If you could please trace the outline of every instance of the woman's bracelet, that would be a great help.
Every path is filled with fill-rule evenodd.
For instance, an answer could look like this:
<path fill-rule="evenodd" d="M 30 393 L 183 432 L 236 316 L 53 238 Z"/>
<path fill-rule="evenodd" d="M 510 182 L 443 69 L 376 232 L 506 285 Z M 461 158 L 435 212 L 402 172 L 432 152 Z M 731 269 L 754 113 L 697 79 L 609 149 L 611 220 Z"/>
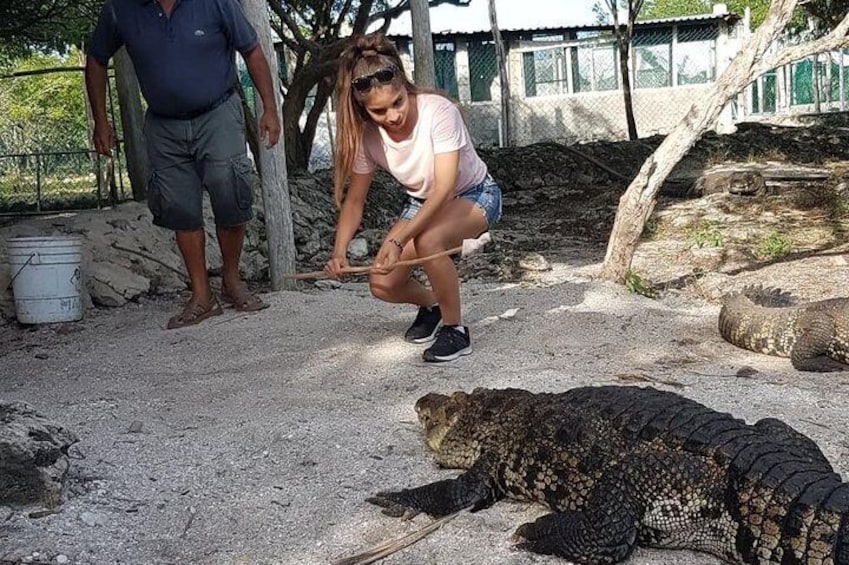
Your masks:
<path fill-rule="evenodd" d="M 404 246 L 404 245 L 394 238 L 390 238 L 388 241 L 393 244 L 397 246 L 400 250 L 403 250 Z"/>

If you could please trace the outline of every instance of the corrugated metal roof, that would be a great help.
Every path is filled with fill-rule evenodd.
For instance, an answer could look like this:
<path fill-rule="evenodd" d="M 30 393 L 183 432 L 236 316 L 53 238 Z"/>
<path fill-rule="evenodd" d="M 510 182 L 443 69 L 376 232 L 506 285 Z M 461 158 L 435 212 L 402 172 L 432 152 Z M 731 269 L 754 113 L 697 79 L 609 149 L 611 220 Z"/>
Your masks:
<path fill-rule="evenodd" d="M 598 23 L 592 11 L 593 2 L 573 0 L 496 0 L 496 10 L 501 31 L 542 31 L 558 29 L 595 29 L 607 27 Z M 467 5 L 442 4 L 430 9 L 431 32 L 436 35 L 486 33 L 491 31 L 489 20 L 488 0 L 470 0 Z M 650 25 L 683 22 L 703 22 L 720 20 L 726 18 L 739 19 L 735 14 L 705 14 L 697 15 L 639 21 L 638 25 Z M 412 37 L 412 29 L 409 12 L 405 12 L 391 23 L 387 35 Z"/>
<path fill-rule="evenodd" d="M 589 23 L 594 19 L 591 10 L 592 3 L 573 0 L 496 0 L 496 10 L 499 22 L 499 28 L 506 31 L 523 30 L 550 29 L 580 25 Z M 488 8 L 488 0 L 471 0 L 467 6 L 444 4 L 430 8 L 430 18 L 431 32 L 435 34 L 466 34 L 490 31 Z M 391 23 L 387 35 L 412 36 L 412 30 L 409 12 L 405 12 Z"/>

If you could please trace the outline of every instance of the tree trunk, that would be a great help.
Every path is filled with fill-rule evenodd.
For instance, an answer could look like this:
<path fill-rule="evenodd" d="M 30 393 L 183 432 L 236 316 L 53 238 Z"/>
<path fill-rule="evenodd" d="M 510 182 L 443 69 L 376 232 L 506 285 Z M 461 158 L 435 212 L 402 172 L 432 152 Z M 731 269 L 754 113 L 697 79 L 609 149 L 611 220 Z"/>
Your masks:
<path fill-rule="evenodd" d="M 309 152 L 303 145 L 300 130 L 300 119 L 306 106 L 310 91 L 317 82 L 305 73 L 300 73 L 297 77 L 289 86 L 282 109 L 283 119 L 283 136 L 286 146 L 286 163 L 290 170 L 308 170 Z"/>
<path fill-rule="evenodd" d="M 143 133 L 143 113 L 139 86 L 132 62 L 124 47 L 117 52 L 113 58 L 115 69 L 116 81 L 123 135 L 124 150 L 126 157 L 128 175 L 134 200 L 141 201 L 146 198 L 146 187 L 150 169 Z"/>
<path fill-rule="evenodd" d="M 414 63 L 414 81 L 416 85 L 427 88 L 436 88 L 435 73 L 434 51 L 430 25 L 428 0 L 410 0 L 410 7 L 413 39 Z"/>
<path fill-rule="evenodd" d="M 638 136 L 633 107 L 631 84 L 630 83 L 630 73 L 628 64 L 630 55 L 630 37 L 617 38 L 620 58 L 619 59 L 620 76 L 622 84 L 623 96 L 629 140 L 637 140 Z"/>
<path fill-rule="evenodd" d="M 498 26 L 495 0 L 489 0 L 489 16 L 493 38 L 494 40 L 499 68 L 500 87 L 501 95 L 501 112 L 503 139 L 501 140 L 503 145 L 508 147 L 512 145 L 511 141 L 510 108 L 510 87 L 506 64 L 506 52 L 501 34 Z"/>
<path fill-rule="evenodd" d="M 620 200 L 600 277 L 606 280 L 622 283 L 626 280 L 637 244 L 646 222 L 655 205 L 657 195 L 663 183 L 673 168 L 708 128 L 714 124 L 727 102 L 758 76 L 754 69 L 766 50 L 784 28 L 791 17 L 798 0 L 774 0 L 766 19 L 753 36 L 750 42 L 736 56 L 705 97 L 695 103 L 685 117 L 669 134 L 654 153 L 647 160 Z"/>
<path fill-rule="evenodd" d="M 245 117 L 246 133 L 246 140 L 255 164 L 260 175 L 262 175 L 261 164 L 261 151 L 256 117 L 253 110 L 248 103 L 245 91 L 241 84 L 237 82 L 237 87 Z"/>
<path fill-rule="evenodd" d="M 294 273 L 296 253 L 294 241 L 285 152 L 285 141 L 282 136 L 279 143 L 271 148 L 260 146 L 260 167 L 262 171 L 262 191 L 268 247 L 269 271 L 272 289 L 294 288 L 295 283 L 286 280 L 284 275 Z M 242 5 L 248 19 L 256 29 L 261 47 L 271 69 L 278 69 L 277 56 L 271 39 L 267 5 L 265 0 L 242 0 Z M 280 80 L 277 72 L 272 72 L 273 90 L 275 111 L 280 111 Z M 257 120 L 262 114 L 262 100 L 257 98 Z"/>

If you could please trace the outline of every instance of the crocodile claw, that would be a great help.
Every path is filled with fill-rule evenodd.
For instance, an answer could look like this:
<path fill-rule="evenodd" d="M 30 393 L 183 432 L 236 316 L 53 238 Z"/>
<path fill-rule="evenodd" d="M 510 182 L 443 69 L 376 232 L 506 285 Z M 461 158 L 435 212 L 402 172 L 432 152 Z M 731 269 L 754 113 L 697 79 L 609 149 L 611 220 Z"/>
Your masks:
<path fill-rule="evenodd" d="M 374 496 L 366 499 L 366 502 L 373 504 L 382 508 L 382 513 L 388 516 L 398 518 L 405 520 L 410 520 L 420 513 L 420 511 L 405 504 L 405 497 L 403 492 L 380 492 Z"/>

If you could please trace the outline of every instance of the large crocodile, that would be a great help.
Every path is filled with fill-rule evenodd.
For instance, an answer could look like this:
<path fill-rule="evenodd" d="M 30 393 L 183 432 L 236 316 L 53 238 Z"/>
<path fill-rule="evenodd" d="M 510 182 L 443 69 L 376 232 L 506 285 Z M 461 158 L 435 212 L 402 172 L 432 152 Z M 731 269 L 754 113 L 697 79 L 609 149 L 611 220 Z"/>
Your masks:
<path fill-rule="evenodd" d="M 723 338 L 735 346 L 765 354 L 789 357 L 794 367 L 802 371 L 824 372 L 849 370 L 849 298 L 837 298 L 807 303 L 796 306 L 786 306 L 787 296 L 776 289 L 749 286 L 725 298 L 719 317 L 719 331 Z"/>
<path fill-rule="evenodd" d="M 752 425 L 673 393 L 647 388 L 606 386 L 577 388 L 563 393 L 534 394 L 520 389 L 476 389 L 472 393 L 428 394 L 415 404 L 429 446 L 442 467 L 466 469 L 461 475 L 415 488 L 379 493 L 368 500 L 393 517 L 422 511 L 438 518 L 463 509 L 481 510 L 506 497 L 546 504 L 552 512 L 519 527 L 514 536 L 517 547 L 537 553 L 557 555 L 580 564 L 617 563 L 627 559 L 636 546 L 702 551 L 732 563 L 849 564 L 849 490 L 813 441 L 777 419 L 763 419 Z"/>

